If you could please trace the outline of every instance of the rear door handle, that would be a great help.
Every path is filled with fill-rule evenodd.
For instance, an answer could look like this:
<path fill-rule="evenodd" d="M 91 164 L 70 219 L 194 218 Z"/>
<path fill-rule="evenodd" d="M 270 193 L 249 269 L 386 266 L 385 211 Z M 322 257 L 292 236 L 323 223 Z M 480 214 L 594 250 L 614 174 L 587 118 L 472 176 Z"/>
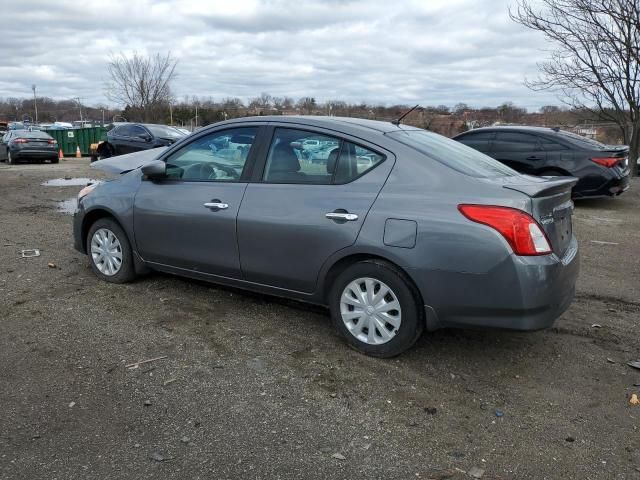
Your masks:
<path fill-rule="evenodd" d="M 328 212 L 330 213 L 326 213 L 325 217 L 332 220 L 345 221 L 354 221 L 358 220 L 358 215 L 356 214 L 348 213 L 332 212 Z"/>
<path fill-rule="evenodd" d="M 228 209 L 229 205 L 225 203 L 219 202 L 207 202 L 203 204 L 206 208 L 220 210 Z"/>

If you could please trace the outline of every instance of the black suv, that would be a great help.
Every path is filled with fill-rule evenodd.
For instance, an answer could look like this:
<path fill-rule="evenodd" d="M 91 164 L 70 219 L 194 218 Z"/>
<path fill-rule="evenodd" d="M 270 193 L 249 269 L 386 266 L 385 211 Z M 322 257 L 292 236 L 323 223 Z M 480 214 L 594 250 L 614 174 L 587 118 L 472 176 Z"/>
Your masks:
<path fill-rule="evenodd" d="M 533 127 L 490 127 L 472 130 L 458 135 L 454 139 L 492 157 L 519 172 L 539 176 L 573 176 L 580 179 L 572 191 L 575 198 L 584 197 L 615 196 L 625 191 L 629 187 L 628 147 L 605 145 L 594 140 L 555 128 Z"/>
<path fill-rule="evenodd" d="M 169 126 L 154 124 L 128 123 L 115 123 L 111 129 L 107 133 L 107 139 L 99 144 L 96 153 L 96 159 L 110 157 L 158 147 L 170 145 L 187 135 L 185 133 L 175 128 Z"/>

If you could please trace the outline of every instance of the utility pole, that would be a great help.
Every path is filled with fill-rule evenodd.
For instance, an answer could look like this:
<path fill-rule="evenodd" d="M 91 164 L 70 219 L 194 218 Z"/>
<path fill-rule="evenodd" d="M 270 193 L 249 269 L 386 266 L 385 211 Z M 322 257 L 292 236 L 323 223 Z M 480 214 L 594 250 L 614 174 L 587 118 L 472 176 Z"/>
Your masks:
<path fill-rule="evenodd" d="M 36 124 L 38 124 L 38 119 L 37 102 L 36 89 L 36 85 L 32 83 L 32 87 L 34 99 L 35 121 Z"/>
<path fill-rule="evenodd" d="M 82 107 L 80 101 L 80 97 L 76 97 L 73 99 L 75 99 L 78 105 L 80 117 L 80 121 L 82 124 L 83 119 L 82 112 Z"/>
<path fill-rule="evenodd" d="M 198 106 L 196 102 L 195 109 L 195 128 L 199 127 L 198 126 Z"/>
<path fill-rule="evenodd" d="M 170 125 L 173 126 L 172 108 L 172 105 L 170 101 L 169 103 L 170 119 Z"/>

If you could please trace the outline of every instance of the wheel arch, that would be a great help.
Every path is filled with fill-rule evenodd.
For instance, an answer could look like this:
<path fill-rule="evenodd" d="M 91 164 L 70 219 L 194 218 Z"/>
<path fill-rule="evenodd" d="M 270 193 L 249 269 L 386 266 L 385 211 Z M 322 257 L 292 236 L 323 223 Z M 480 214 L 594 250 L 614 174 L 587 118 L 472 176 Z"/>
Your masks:
<path fill-rule="evenodd" d="M 126 235 L 126 230 L 113 212 L 104 208 L 97 208 L 86 212 L 82 222 L 81 233 L 82 247 L 85 254 L 87 251 L 87 236 L 92 225 L 97 221 L 103 218 L 108 218 L 116 222 L 125 233 Z M 132 244 L 131 239 L 128 239 L 130 244 Z"/>
<path fill-rule="evenodd" d="M 321 276 L 319 297 L 324 304 L 328 304 L 328 298 L 332 285 L 335 280 L 345 269 L 354 264 L 362 261 L 371 260 L 377 260 L 391 265 L 402 274 L 406 281 L 410 283 L 412 289 L 417 296 L 421 307 L 424 306 L 424 299 L 416 283 L 409 273 L 397 261 L 377 252 L 353 252 L 341 256 L 333 261 L 329 266 L 325 268 L 325 273 Z"/>

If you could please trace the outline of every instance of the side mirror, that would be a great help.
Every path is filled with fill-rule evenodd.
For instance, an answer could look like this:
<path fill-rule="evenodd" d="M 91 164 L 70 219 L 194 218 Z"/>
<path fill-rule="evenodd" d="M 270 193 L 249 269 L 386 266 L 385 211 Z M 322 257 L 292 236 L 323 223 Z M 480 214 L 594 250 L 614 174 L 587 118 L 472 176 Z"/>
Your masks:
<path fill-rule="evenodd" d="M 143 141 L 147 142 L 151 141 L 152 137 L 147 133 L 142 133 L 138 135 L 138 138 L 142 139 Z"/>
<path fill-rule="evenodd" d="M 141 167 L 141 171 L 147 178 L 152 180 L 155 179 L 164 178 L 166 175 L 166 162 L 159 160 L 155 160 L 150 163 L 145 165 Z"/>

